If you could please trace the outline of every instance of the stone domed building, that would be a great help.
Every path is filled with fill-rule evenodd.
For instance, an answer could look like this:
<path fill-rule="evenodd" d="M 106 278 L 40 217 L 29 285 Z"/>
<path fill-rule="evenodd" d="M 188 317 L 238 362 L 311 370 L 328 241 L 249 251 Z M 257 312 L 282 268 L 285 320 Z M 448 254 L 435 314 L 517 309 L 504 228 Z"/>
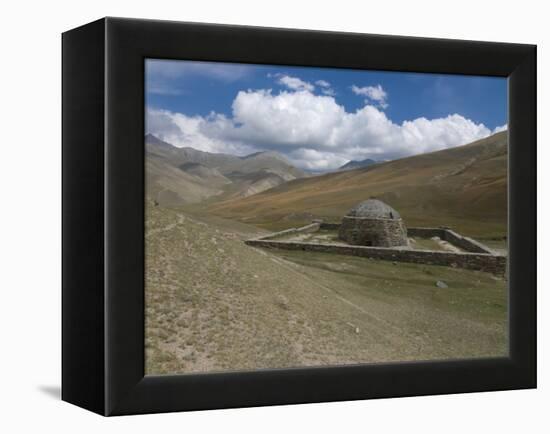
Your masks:
<path fill-rule="evenodd" d="M 360 203 L 350 210 L 347 215 L 343 218 L 338 234 L 339 238 L 349 244 L 366 246 L 389 247 L 408 246 L 407 230 L 403 221 L 398 212 L 388 205 L 377 199 L 372 198 Z"/>

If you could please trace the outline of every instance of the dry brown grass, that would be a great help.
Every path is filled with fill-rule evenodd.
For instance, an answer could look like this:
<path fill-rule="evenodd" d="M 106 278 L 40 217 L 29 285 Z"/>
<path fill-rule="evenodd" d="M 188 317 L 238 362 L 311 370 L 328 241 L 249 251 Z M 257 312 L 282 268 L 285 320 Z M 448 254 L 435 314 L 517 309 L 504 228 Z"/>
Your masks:
<path fill-rule="evenodd" d="M 192 215 L 152 206 L 148 202 L 146 223 L 146 374 L 161 374 L 379 362 L 496 356 L 506 354 L 506 282 L 488 274 L 444 267 L 403 264 L 326 254 L 263 251 L 246 246 L 241 240 L 261 231 L 251 226 L 214 218 L 203 220 Z M 444 280 L 448 285 L 447 290 L 435 287 L 436 280 Z"/>
<path fill-rule="evenodd" d="M 269 229 L 280 229 L 311 221 L 312 216 L 337 221 L 355 204 L 372 196 L 378 197 L 398 210 L 409 226 L 450 226 L 467 235 L 486 238 L 501 238 L 507 234 L 507 133 L 500 133 L 486 139 L 461 147 L 402 159 L 362 169 L 296 180 L 248 198 L 211 204 L 209 211 L 226 218 L 235 219 Z"/>

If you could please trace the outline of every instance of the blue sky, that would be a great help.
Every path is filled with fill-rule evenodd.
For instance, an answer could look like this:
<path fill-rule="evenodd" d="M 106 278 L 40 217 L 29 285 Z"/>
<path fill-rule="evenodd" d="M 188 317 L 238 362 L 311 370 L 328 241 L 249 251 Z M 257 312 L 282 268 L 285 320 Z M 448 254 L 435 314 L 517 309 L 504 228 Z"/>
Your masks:
<path fill-rule="evenodd" d="M 507 82 L 505 78 L 318 68 L 159 60 L 149 59 L 146 63 L 146 130 L 177 146 L 189 146 L 206 151 L 239 154 L 267 150 L 281 152 L 297 165 L 312 170 L 330 170 L 351 159 L 371 158 L 385 160 L 461 145 L 504 129 L 507 122 Z"/>

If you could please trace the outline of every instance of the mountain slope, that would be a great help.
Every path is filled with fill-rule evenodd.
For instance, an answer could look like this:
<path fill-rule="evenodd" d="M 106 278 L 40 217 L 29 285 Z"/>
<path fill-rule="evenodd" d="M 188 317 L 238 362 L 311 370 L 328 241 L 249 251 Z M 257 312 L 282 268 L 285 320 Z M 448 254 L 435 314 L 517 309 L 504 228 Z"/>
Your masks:
<path fill-rule="evenodd" d="M 237 171 L 245 173 L 252 173 L 260 171 L 266 171 L 278 174 L 280 176 L 285 180 L 290 180 L 300 178 L 305 176 L 305 172 L 295 167 L 282 155 L 275 152 L 268 151 L 266 152 L 260 152 L 243 157 L 240 157 L 238 161 L 234 162 L 228 162 L 225 164 L 220 166 L 222 172 L 227 173 Z"/>
<path fill-rule="evenodd" d="M 278 172 L 270 170 L 258 170 L 260 171 L 250 173 L 236 172 L 232 172 L 226 175 L 239 187 L 235 192 L 228 194 L 228 197 L 234 198 L 247 197 L 267 190 L 282 184 L 290 179 L 285 179 L 284 175 L 280 175 Z"/>
<path fill-rule="evenodd" d="M 502 132 L 470 144 L 454 148 L 377 164 L 369 167 L 294 180 L 259 194 L 236 201 L 225 201 L 212 205 L 209 210 L 218 215 L 272 228 L 293 226 L 301 220 L 305 221 L 314 216 L 338 221 L 355 204 L 372 196 L 376 196 L 397 209 L 409 226 L 426 225 L 449 225 L 468 234 L 489 237 L 505 235 L 507 218 L 507 132 Z"/>
<path fill-rule="evenodd" d="M 146 160 L 146 192 L 147 196 L 153 199 L 159 204 L 167 206 L 174 206 L 186 203 L 195 203 L 203 201 L 213 196 L 223 193 L 221 189 L 211 184 L 209 184 L 199 177 L 187 173 L 161 159 L 157 159 L 148 157 Z"/>
<path fill-rule="evenodd" d="M 226 184 L 230 184 L 232 181 L 226 177 L 220 172 L 215 168 L 211 168 L 198 163 L 187 162 L 180 165 L 179 168 L 186 173 L 197 177 L 204 181 L 208 181 L 208 183 L 212 185 L 221 186 Z"/>
<path fill-rule="evenodd" d="M 345 164 L 341 166 L 338 170 L 351 170 L 364 167 L 367 167 L 377 163 L 377 161 L 370 159 L 363 159 L 365 160 L 355 161 L 357 160 L 352 160 Z"/>
<path fill-rule="evenodd" d="M 210 168 L 214 168 L 225 174 L 237 171 L 245 173 L 252 173 L 261 170 L 269 170 L 280 172 L 290 179 L 294 179 L 305 176 L 305 172 L 295 167 L 281 154 L 271 151 L 265 151 L 259 152 L 242 157 L 220 153 L 213 153 L 202 151 L 188 147 L 178 148 L 167 143 L 159 139 L 152 135 L 148 134 L 145 139 L 147 154 L 154 157 L 169 161 L 173 165 L 180 165 L 186 163 L 197 163 Z"/>
<path fill-rule="evenodd" d="M 177 148 L 151 135 L 147 135 L 145 139 L 146 149 L 146 193 L 160 205 L 173 206 L 197 203 L 213 198 L 244 197 L 261 192 L 290 180 L 305 176 L 304 172 L 296 168 L 280 154 L 273 152 L 260 152 L 243 157 L 226 154 L 205 152 L 188 147 L 184 148 Z"/>

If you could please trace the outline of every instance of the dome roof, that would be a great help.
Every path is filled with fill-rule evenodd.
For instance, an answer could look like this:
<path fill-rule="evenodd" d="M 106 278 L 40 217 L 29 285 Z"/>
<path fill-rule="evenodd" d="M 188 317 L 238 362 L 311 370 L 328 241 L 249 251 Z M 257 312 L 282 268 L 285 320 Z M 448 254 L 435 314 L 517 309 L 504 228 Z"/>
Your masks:
<path fill-rule="evenodd" d="M 347 216 L 365 218 L 388 219 L 401 219 L 399 213 L 390 206 L 379 200 L 375 199 L 369 199 L 360 203 L 354 207 L 348 212 Z"/>

